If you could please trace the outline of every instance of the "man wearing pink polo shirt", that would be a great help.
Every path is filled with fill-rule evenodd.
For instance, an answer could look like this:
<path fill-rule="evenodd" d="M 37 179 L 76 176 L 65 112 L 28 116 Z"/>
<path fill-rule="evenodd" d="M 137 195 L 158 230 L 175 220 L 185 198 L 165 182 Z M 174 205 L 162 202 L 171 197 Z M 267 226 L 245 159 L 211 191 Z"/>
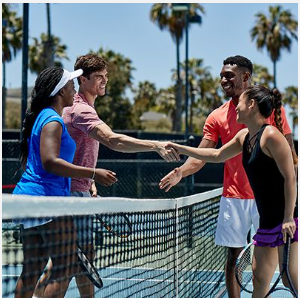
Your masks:
<path fill-rule="evenodd" d="M 220 204 L 220 208 L 215 239 L 216 244 L 227 247 L 228 253 L 226 267 L 226 285 L 228 292 L 229 298 L 236 298 L 240 297 L 240 289 L 236 281 L 234 271 L 236 260 L 242 249 L 246 244 L 247 235 L 252 225 L 257 230 L 259 218 L 252 190 L 249 183 L 244 169 L 242 163 L 242 154 L 232 158 L 225 162 L 224 171 L 223 192 Z M 237 123 L 236 118 L 237 117 L 235 109 L 238 103 L 239 97 L 247 87 L 251 85 L 252 65 L 250 60 L 241 56 L 234 56 L 226 59 L 223 63 L 223 67 L 220 74 L 221 80 L 221 85 L 227 97 L 231 97 L 231 99 L 215 110 L 209 115 L 205 123 L 203 131 L 203 137 L 198 148 L 212 148 L 216 146 L 220 136 L 223 146 L 235 136 L 237 132 L 247 126 Z M 185 163 L 179 168 L 175 169 L 160 180 L 160 188 L 168 191 L 174 186 L 179 183 L 182 178 L 193 174 L 200 170 L 205 164 L 203 161 L 189 157 Z M 281 114 L 284 133 L 293 151 L 293 142 L 290 128 L 287 121 L 284 109 L 282 106 Z M 275 126 L 274 117 L 273 113 L 269 119 L 269 123 Z"/>
<path fill-rule="evenodd" d="M 83 74 L 78 78 L 79 90 L 74 99 L 73 106 L 65 109 L 63 113 L 63 118 L 69 133 L 76 143 L 76 151 L 73 163 L 77 165 L 95 167 L 97 162 L 99 147 L 100 142 L 109 148 L 116 151 L 129 153 L 154 151 L 167 161 L 173 161 L 180 160 L 180 158 L 175 150 L 166 149 L 167 142 L 162 142 L 136 139 L 123 134 L 118 134 L 112 131 L 110 127 L 102 120 L 98 116 L 94 106 L 95 101 L 98 96 L 104 96 L 108 79 L 107 62 L 97 55 L 91 54 L 78 57 L 75 64 L 74 69 L 83 69 Z M 76 221 L 78 240 L 85 252 L 93 259 L 92 220 L 87 222 L 83 221 Z M 72 179 L 71 184 L 71 196 L 89 197 L 91 188 L 93 196 L 97 196 L 97 191 L 91 179 Z M 75 278 L 82 298 L 83 297 L 94 297 L 94 288 L 92 284 L 84 275 L 80 274 Z M 102 185 L 106 186 L 110 186 L 117 181 L 115 172 L 103 169 L 103 180 Z"/>

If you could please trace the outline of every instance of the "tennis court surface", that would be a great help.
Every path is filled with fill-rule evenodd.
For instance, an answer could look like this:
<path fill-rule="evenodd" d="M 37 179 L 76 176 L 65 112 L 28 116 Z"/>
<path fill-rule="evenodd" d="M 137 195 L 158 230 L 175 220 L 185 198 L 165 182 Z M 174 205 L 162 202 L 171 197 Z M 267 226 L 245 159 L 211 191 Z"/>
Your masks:
<path fill-rule="evenodd" d="M 13 196 L 3 194 L 2 255 L 2 289 L 3 297 L 13 297 L 17 280 L 20 275 L 25 261 L 27 268 L 28 280 L 39 279 L 46 265 L 52 259 L 42 255 L 41 251 L 51 251 L 54 265 L 59 260 L 59 266 L 55 265 L 48 272 L 49 279 L 45 282 L 50 284 L 53 278 L 63 272 L 74 272 L 62 277 L 68 281 L 74 274 L 85 276 L 89 274 L 84 269 L 90 270 L 90 277 L 95 276 L 91 268 L 78 257 L 77 244 L 82 249 L 99 276 L 103 285 L 99 288 L 95 286 L 95 297 L 226 297 L 224 268 L 227 254 L 226 248 L 214 245 L 214 238 L 219 208 L 219 202 L 222 188 L 204 193 L 176 199 L 153 199 L 46 197 Z M 33 258 L 24 257 L 19 233 L 25 233 L 19 226 L 20 221 L 41 223 L 49 218 L 59 220 L 59 228 L 45 231 L 42 246 L 28 247 L 28 251 L 35 251 Z M 71 278 L 65 297 L 80 297 L 75 278 Z M 33 291 L 36 283 L 25 289 Z M 83 235 L 89 239 L 78 240 Z M 92 243 L 87 249 L 86 243 Z M 94 249 L 94 257 L 89 257 L 92 253 Z M 42 271 L 34 268 L 43 267 Z M 59 250 L 62 254 L 58 255 Z"/>

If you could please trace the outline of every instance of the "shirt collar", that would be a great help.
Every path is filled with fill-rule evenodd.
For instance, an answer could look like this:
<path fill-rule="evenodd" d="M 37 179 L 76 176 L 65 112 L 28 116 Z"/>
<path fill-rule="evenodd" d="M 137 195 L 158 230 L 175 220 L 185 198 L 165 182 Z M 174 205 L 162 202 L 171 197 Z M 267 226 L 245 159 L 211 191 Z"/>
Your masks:
<path fill-rule="evenodd" d="M 79 93 L 76 93 L 74 97 L 74 101 L 79 102 L 84 102 L 91 106 L 91 107 L 95 108 L 94 105 L 91 105 L 83 94 L 78 92 Z"/>

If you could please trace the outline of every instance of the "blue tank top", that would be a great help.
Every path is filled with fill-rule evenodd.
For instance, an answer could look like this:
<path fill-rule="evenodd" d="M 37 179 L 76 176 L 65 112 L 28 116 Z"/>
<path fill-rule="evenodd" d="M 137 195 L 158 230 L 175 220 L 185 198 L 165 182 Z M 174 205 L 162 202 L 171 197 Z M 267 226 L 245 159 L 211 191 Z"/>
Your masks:
<path fill-rule="evenodd" d="M 244 167 L 254 194 L 260 219 L 259 228 L 266 229 L 271 229 L 283 223 L 285 204 L 284 187 L 284 179 L 278 168 L 274 159 L 266 155 L 262 150 L 260 144 L 260 140 L 264 130 L 268 124 L 264 124 L 258 133 L 251 150 L 249 150 L 249 132 L 246 136 L 243 145 L 243 165 Z M 293 216 L 297 215 L 297 205 Z"/>
<path fill-rule="evenodd" d="M 40 138 L 43 127 L 50 122 L 55 121 L 59 122 L 62 126 L 61 144 L 59 158 L 63 159 L 68 162 L 72 163 L 74 157 L 76 146 L 74 140 L 70 137 L 62 118 L 53 108 L 47 108 L 42 110 L 35 121 L 32 130 L 31 135 L 28 141 L 28 147 L 29 151 L 27 160 L 26 169 L 13 192 L 15 194 L 37 195 L 46 196 L 70 196 L 70 186 L 71 180 L 70 178 L 58 176 L 50 173 L 44 170 L 42 165 L 40 153 Z"/>

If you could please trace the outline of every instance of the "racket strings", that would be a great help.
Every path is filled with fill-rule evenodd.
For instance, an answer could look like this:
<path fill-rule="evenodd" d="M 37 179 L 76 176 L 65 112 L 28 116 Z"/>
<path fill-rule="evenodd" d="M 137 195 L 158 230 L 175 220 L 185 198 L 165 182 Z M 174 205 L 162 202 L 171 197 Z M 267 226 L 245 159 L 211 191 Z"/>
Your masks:
<path fill-rule="evenodd" d="M 132 227 L 129 219 L 126 215 L 120 214 L 109 214 L 101 215 L 101 216 L 96 214 L 96 217 L 107 231 L 112 233 L 121 238 L 127 238 L 132 232 Z"/>
<path fill-rule="evenodd" d="M 238 258 L 236 266 L 236 276 L 238 283 L 242 289 L 243 290 L 249 293 L 252 293 L 253 288 L 252 284 L 253 276 L 252 270 L 253 252 L 253 244 L 251 243 L 242 251 Z"/>

